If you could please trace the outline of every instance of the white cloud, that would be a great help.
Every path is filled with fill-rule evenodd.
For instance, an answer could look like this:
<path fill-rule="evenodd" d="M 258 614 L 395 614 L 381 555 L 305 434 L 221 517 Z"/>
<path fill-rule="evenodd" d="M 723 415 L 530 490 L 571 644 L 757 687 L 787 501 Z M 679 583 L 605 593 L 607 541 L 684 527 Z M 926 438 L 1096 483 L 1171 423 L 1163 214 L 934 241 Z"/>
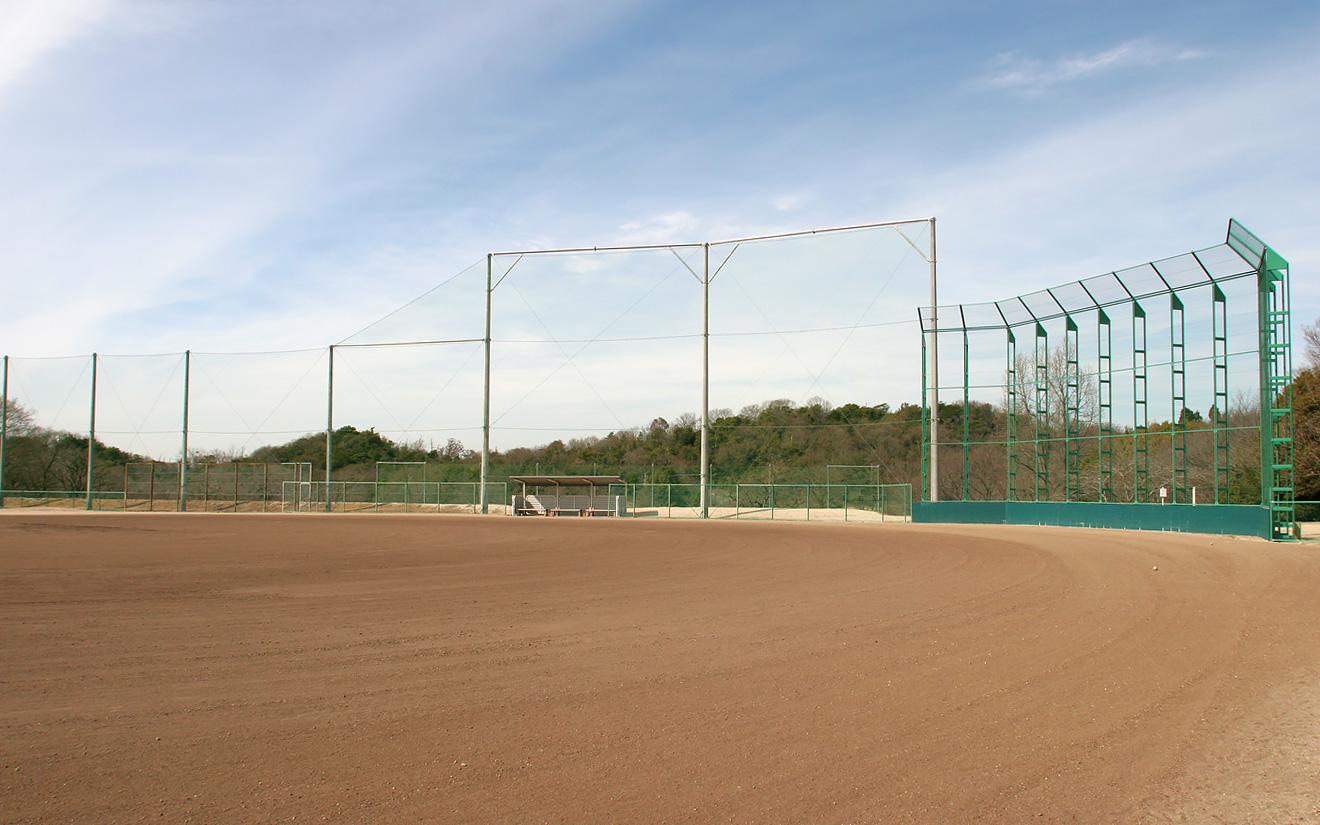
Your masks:
<path fill-rule="evenodd" d="M 785 194 L 774 197 L 771 201 L 772 207 L 778 211 L 793 211 L 801 208 L 808 199 L 807 196 L 801 193 L 793 193 L 791 194 Z"/>
<path fill-rule="evenodd" d="M 691 242 L 698 237 L 699 222 L 695 216 L 685 211 L 676 211 L 653 216 L 642 220 L 625 223 L 619 227 L 622 234 L 618 242 L 622 244 L 634 245 L 672 242 L 676 243 Z"/>
<path fill-rule="evenodd" d="M 1030 92 L 1038 92 L 1056 85 L 1082 80 L 1102 74 L 1130 68 L 1147 68 L 1173 62 L 1195 59 L 1205 56 L 1205 52 L 1152 42 L 1147 39 L 1134 39 L 1097 53 L 1058 58 L 1052 61 L 1045 61 L 1020 51 L 1001 53 L 991 62 L 987 76 L 981 80 L 986 86 Z"/>
<path fill-rule="evenodd" d="M 933 210 L 941 220 L 941 272 L 960 287 L 956 300 L 994 300 L 1221 242 L 1229 217 L 1237 217 L 1291 259 L 1296 273 L 1314 268 L 1320 261 L 1308 259 L 1314 247 L 1300 230 L 1320 222 L 1320 203 L 1312 193 L 1319 166 L 1304 146 L 1320 117 L 1320 66 L 1313 55 L 1289 56 L 1228 83 L 1209 82 L 1070 122 L 1016 145 L 995 158 L 981 159 L 920 182 L 924 192 L 917 207 Z M 1302 279 L 1294 277 L 1294 311 L 1306 318 L 1320 311 Z M 1246 111 L 1289 112 L 1265 129 Z"/>
<path fill-rule="evenodd" d="M 0 88 L 13 84 L 45 55 L 71 43 L 87 33 L 112 10 L 115 0 L 0 0 Z"/>
<path fill-rule="evenodd" d="M 416 185 L 400 179 L 417 171 L 420 158 L 437 167 L 466 165 L 475 128 L 464 119 L 553 52 L 590 37 L 614 15 L 566 15 L 561 0 L 526 0 L 493 13 L 478 4 L 396 7 L 398 14 L 376 14 L 364 3 L 265 10 L 195 3 L 176 13 L 149 0 L 128 5 L 116 0 L 0 1 L 0 83 L 18 78 L 42 56 L 92 35 L 111 35 L 62 64 L 60 79 L 0 112 L 9 161 L 0 161 L 0 182 L 12 197 L 0 210 L 0 233 L 14 278 L 7 298 L 26 310 L 5 329 L 5 350 L 58 351 L 105 348 L 107 333 L 120 341 L 114 348 L 219 346 L 243 325 L 234 319 L 288 311 L 313 317 L 315 329 L 296 332 L 299 339 L 333 340 L 362 322 L 363 307 L 318 306 L 328 285 L 361 279 L 377 248 L 417 229 L 357 221 L 347 232 L 327 232 L 325 226 L 355 202 L 398 187 L 413 195 Z M 85 320 L 72 328 L 39 317 L 49 281 L 58 281 Z M 420 134 L 399 134 L 399 120 L 417 120 L 420 107 L 448 112 L 424 139 L 439 148 L 428 156 L 415 152 Z M 256 346 L 286 346 L 292 326 L 272 326 Z M 150 312 L 183 304 L 197 308 L 187 320 Z M 443 261 L 428 274 L 417 270 L 416 283 L 426 284 L 448 268 Z M 389 305 L 371 305 L 366 312 L 383 312 L 410 296 L 406 286 Z M 152 318 L 150 329 L 122 324 L 125 317 Z M 445 239 L 426 226 L 428 250 Z M 506 243 L 449 252 L 461 257 Z M 346 25 L 360 14 L 365 30 Z M 545 38 L 547 26 L 563 38 Z M 390 283 L 402 280 L 395 265 Z"/>

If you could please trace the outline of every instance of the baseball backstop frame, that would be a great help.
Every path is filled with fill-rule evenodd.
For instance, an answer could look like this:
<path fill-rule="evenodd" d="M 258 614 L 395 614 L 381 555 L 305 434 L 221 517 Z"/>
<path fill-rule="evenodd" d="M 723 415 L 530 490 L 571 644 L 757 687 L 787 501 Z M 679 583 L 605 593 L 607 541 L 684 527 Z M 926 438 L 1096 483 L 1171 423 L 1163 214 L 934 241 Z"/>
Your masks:
<path fill-rule="evenodd" d="M 1280 541 L 1295 537 L 1293 464 L 1292 351 L 1288 261 L 1238 222 L 1231 219 L 1224 244 L 996 302 L 921 308 L 923 393 L 922 501 L 914 503 L 914 521 L 1049 524 L 1252 534 Z M 1002 355 L 997 380 L 976 381 L 973 364 L 985 371 L 988 348 L 972 343 L 988 336 Z M 962 345 L 943 348 L 962 383 L 939 387 L 939 339 L 953 336 Z M 958 403 L 938 404 L 939 389 L 961 393 Z M 1188 406 L 1195 398 L 1210 402 L 1206 417 Z M 1168 409 L 1167 422 L 1151 418 Z M 1259 463 L 1241 456 L 1258 451 Z M 985 476 L 1003 476 L 987 486 Z"/>

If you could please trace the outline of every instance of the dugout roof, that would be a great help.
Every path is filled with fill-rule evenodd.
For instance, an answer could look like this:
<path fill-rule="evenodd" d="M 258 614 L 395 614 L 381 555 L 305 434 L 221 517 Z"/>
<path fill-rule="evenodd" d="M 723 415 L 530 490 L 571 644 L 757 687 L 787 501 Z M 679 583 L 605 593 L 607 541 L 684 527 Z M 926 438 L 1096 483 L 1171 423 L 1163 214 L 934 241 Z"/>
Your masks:
<path fill-rule="evenodd" d="M 603 476 L 533 475 L 531 476 L 511 476 L 510 481 L 523 484 L 525 486 L 592 487 L 597 487 L 627 483 L 619 476 Z"/>

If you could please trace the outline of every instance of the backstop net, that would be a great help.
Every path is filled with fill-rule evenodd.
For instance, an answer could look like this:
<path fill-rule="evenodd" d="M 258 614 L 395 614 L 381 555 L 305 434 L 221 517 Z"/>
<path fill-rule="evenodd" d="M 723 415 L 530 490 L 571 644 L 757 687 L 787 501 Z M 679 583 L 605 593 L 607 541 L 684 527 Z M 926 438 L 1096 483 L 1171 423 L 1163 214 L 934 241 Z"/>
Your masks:
<path fill-rule="evenodd" d="M 77 506 L 123 506 L 131 500 L 159 510 L 173 496 L 181 508 L 270 506 L 275 485 L 281 506 L 299 510 L 464 508 L 499 512 L 508 505 L 507 477 L 522 474 L 619 474 L 630 486 L 633 503 L 675 514 L 742 516 L 765 509 L 848 516 L 891 509 L 895 494 L 865 491 L 920 482 L 919 344 L 910 308 L 924 302 L 934 255 L 933 218 L 714 241 L 491 253 L 399 310 L 334 344 L 306 350 L 233 353 L 192 351 L 145 356 L 92 355 L 66 359 L 6 359 L 6 398 L 17 403 L 12 427 L 0 427 L 0 502 L 58 500 Z M 829 478 L 829 463 L 878 467 L 843 498 Z M 377 475 L 377 460 L 422 466 L 423 479 Z M 35 473 L 45 463 L 61 473 Z"/>
<path fill-rule="evenodd" d="M 501 253 L 490 257 L 492 340 L 490 435 L 495 459 L 490 476 L 618 473 L 635 486 L 630 512 L 731 516 L 769 507 L 741 506 L 777 484 L 782 501 L 802 499 L 795 507 L 825 517 L 834 499 L 823 492 L 830 460 L 852 460 L 882 466 L 885 484 L 910 484 L 918 480 L 918 415 L 900 416 L 887 400 L 912 400 L 921 375 L 911 310 L 929 290 L 933 221 L 923 220 L 691 244 Z M 882 507 L 861 492 L 849 502 L 856 509 Z M 516 445 L 545 445 L 534 465 Z M 703 446 L 710 467 L 704 499 L 701 485 Z"/>

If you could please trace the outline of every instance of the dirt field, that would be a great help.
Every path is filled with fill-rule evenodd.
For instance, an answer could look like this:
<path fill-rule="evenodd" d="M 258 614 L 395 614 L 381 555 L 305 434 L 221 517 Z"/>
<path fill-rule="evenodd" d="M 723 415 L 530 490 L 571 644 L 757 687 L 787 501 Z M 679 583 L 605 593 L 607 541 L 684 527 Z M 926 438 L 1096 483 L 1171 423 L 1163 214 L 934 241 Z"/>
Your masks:
<path fill-rule="evenodd" d="M 1032 528 L 394 516 L 28 513 L 0 512 L 0 822 L 871 823 L 1318 823 L 1320 813 L 1320 548 L 1216 537 Z"/>

